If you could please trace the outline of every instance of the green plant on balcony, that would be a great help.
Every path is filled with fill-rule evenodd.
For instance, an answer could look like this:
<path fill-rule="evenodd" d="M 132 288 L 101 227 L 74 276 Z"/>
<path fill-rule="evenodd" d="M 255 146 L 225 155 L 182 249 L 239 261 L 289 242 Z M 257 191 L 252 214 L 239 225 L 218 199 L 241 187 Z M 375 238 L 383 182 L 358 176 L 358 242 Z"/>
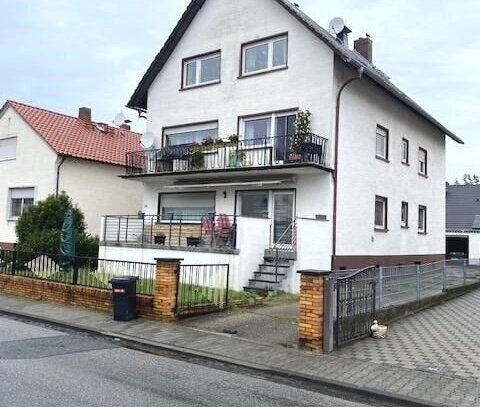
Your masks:
<path fill-rule="evenodd" d="M 191 164 L 193 168 L 203 168 L 204 166 L 204 157 L 202 149 L 202 146 L 201 146 L 197 144 L 193 144 L 190 148 L 190 156 Z"/>
<path fill-rule="evenodd" d="M 311 129 L 311 112 L 307 110 L 305 111 L 300 111 L 297 115 L 297 117 L 294 123 L 295 132 L 292 139 L 292 142 L 290 158 L 293 161 L 297 161 L 301 160 L 302 145 L 307 141 L 312 132 Z"/>
<path fill-rule="evenodd" d="M 202 140 L 202 146 L 209 148 L 214 146 L 217 140 L 211 137 L 208 137 Z"/>
<path fill-rule="evenodd" d="M 235 134 L 231 134 L 233 135 L 228 136 L 228 140 L 230 144 L 238 144 L 239 140 L 239 136 Z"/>

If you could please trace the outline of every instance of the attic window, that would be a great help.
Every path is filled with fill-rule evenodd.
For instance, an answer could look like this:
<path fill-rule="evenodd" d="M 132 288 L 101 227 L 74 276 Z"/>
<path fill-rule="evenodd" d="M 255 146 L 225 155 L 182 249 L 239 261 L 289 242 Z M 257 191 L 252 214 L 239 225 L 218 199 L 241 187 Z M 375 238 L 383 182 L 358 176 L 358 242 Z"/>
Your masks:
<path fill-rule="evenodd" d="M 219 51 L 211 53 L 185 59 L 183 63 L 183 69 L 182 88 L 184 89 L 204 85 L 219 83 L 221 75 L 221 55 Z"/>
<path fill-rule="evenodd" d="M 287 34 L 273 37 L 248 43 L 242 46 L 242 69 L 241 76 L 247 76 L 253 74 L 265 72 L 285 68 L 287 67 L 288 41 Z"/>

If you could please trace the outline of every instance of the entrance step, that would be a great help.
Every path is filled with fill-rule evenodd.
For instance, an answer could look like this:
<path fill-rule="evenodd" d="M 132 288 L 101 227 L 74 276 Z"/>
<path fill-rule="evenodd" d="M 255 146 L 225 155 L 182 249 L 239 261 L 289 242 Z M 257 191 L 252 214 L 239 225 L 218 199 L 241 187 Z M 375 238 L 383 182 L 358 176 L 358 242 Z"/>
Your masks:
<path fill-rule="evenodd" d="M 294 250 L 278 250 L 278 259 L 291 260 L 296 260 L 296 251 Z M 277 257 L 277 250 L 273 249 L 266 249 L 264 253 L 265 260 L 266 259 L 276 259 Z"/>
<path fill-rule="evenodd" d="M 254 272 L 254 277 L 253 281 L 265 281 L 277 283 L 282 281 L 287 277 L 286 273 L 282 273 L 268 272 L 258 271 L 260 272 Z"/>

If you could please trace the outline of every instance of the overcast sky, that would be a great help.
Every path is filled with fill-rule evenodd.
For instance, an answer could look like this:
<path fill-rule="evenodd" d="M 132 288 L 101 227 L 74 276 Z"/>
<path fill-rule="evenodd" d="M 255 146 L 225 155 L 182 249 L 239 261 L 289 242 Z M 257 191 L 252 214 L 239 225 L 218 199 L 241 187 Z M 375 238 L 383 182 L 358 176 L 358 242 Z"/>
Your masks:
<path fill-rule="evenodd" d="M 79 106 L 92 106 L 95 121 L 110 122 L 121 109 L 133 120 L 137 115 L 124 107 L 143 74 L 173 28 L 189 1 L 185 0 L 14 0 L 0 0 L 2 20 L 0 27 L 0 100 L 11 99 L 75 115 Z M 326 28 L 332 17 L 341 16 L 352 30 L 351 41 L 367 32 L 372 36 L 374 43 L 374 62 L 391 77 L 393 82 L 467 143 L 464 147 L 449 141 L 447 152 L 447 180 L 451 181 L 467 172 L 480 172 L 480 139 L 476 134 L 480 124 L 480 76 L 477 69 L 480 64 L 480 33 L 477 27 L 480 17 L 480 3 L 476 0 L 335 0 L 297 0 L 303 10 Z M 143 123 L 137 119 L 133 122 L 137 130 L 142 131 Z"/>

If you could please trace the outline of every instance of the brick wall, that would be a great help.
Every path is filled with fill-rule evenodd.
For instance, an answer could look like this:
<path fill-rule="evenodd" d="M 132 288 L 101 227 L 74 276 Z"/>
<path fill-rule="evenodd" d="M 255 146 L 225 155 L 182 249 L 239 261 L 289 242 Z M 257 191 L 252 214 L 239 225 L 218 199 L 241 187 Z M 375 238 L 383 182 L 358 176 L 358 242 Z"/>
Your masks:
<path fill-rule="evenodd" d="M 15 250 L 16 244 L 17 243 L 0 242 L 0 250 Z"/>
<path fill-rule="evenodd" d="M 0 274 L 0 291 L 10 294 L 21 296 L 34 299 L 38 299 L 104 311 L 112 311 L 113 307 L 111 290 L 102 289 L 78 286 L 67 284 L 16 276 L 6 275 Z M 137 309 L 140 317 L 155 319 L 153 308 L 153 298 L 150 296 L 137 295 Z"/>
<path fill-rule="evenodd" d="M 298 334 L 299 346 L 306 349 L 314 351 L 320 351 L 323 349 L 324 325 L 324 297 L 325 277 L 329 274 L 320 272 L 304 271 L 301 272 L 300 287 L 300 300 L 299 305 L 300 311 L 298 329 Z"/>

